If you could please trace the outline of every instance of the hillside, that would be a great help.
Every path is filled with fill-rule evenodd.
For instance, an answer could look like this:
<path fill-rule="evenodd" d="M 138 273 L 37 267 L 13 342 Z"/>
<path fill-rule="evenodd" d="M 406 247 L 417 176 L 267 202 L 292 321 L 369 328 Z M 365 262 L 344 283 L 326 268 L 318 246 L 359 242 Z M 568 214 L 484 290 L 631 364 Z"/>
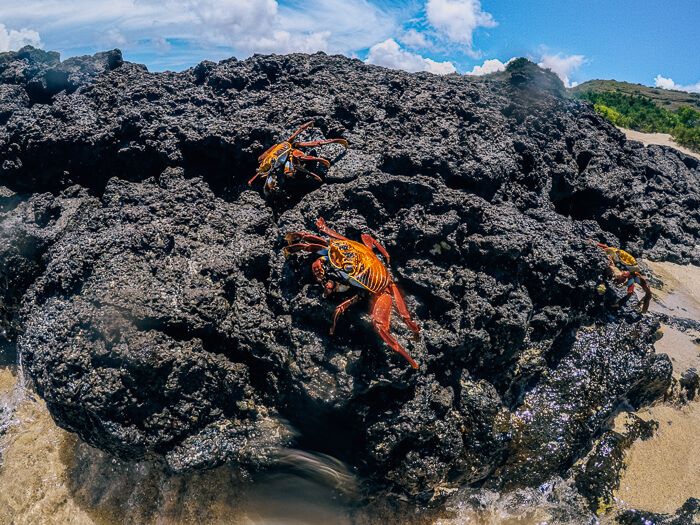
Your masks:
<path fill-rule="evenodd" d="M 675 142 L 694 151 L 700 151 L 700 95 L 675 91 L 651 88 L 639 85 L 609 81 L 591 81 L 578 86 L 571 91 L 575 97 L 592 103 L 596 112 L 617 126 L 647 133 L 663 133 L 670 134 Z"/>
<path fill-rule="evenodd" d="M 589 92 L 599 93 L 604 92 L 612 92 L 645 97 L 651 100 L 660 107 L 672 111 L 676 110 L 683 106 L 689 106 L 694 108 L 700 110 L 700 94 L 652 87 L 631 83 L 612 80 L 591 80 L 582 83 L 568 90 L 574 94 Z"/>

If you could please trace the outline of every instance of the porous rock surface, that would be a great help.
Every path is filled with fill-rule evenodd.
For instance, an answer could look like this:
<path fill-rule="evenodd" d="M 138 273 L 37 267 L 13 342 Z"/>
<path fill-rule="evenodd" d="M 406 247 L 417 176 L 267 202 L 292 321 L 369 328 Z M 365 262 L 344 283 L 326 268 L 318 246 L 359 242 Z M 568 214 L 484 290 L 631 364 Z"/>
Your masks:
<path fill-rule="evenodd" d="M 117 51 L 60 62 L 54 54 L 27 48 L 0 56 L 0 235 L 0 273 L 5 279 L 0 320 L 57 423 L 93 445 L 125 458 L 159 457 L 175 472 L 233 462 L 249 469 L 265 468 L 288 446 L 330 454 L 347 462 L 375 486 L 428 501 L 466 482 L 493 486 L 534 485 L 565 471 L 590 450 L 594 439 L 621 402 L 642 405 L 664 392 L 672 379 L 669 359 L 652 351 L 657 323 L 634 312 L 634 302 L 612 314 L 594 291 L 607 262 L 589 239 L 604 240 L 650 258 L 699 263 L 700 173 L 697 161 L 669 148 L 632 143 L 585 104 L 566 98 L 558 78 L 521 59 L 499 76 L 481 79 L 390 71 L 336 55 L 257 56 L 244 61 L 205 62 L 183 73 L 150 73 L 142 66 L 124 62 Z M 346 312 L 334 337 L 328 335 L 331 313 L 343 296 L 324 299 L 310 272 L 313 256 L 282 257 L 283 235 L 292 230 L 312 230 L 318 216 L 352 239 L 368 231 L 385 245 L 392 257 L 391 269 L 423 331 L 417 341 L 395 320 L 393 330 L 422 367 L 415 372 L 372 331 L 365 301 Z M 317 149 L 334 160 L 323 185 L 303 181 L 288 185 L 285 198 L 267 202 L 258 189 L 246 186 L 260 153 L 309 119 L 319 126 L 309 137 L 345 137 L 351 144 L 345 155 L 337 145 Z"/>

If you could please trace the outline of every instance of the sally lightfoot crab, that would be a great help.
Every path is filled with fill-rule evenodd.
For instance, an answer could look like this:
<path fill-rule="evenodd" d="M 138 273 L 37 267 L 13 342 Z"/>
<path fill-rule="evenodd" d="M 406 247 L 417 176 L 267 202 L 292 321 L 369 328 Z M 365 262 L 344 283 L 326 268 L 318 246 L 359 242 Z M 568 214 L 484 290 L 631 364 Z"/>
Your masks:
<path fill-rule="evenodd" d="M 265 177 L 264 190 L 266 194 L 276 193 L 285 179 L 295 177 L 297 172 L 313 177 L 320 182 L 321 177 L 307 168 L 305 162 L 318 162 L 326 167 L 330 167 L 330 160 L 305 154 L 300 148 L 313 147 L 336 143 L 348 148 L 347 140 L 338 138 L 317 140 L 304 142 L 295 140 L 303 131 L 313 127 L 313 121 L 309 121 L 298 128 L 287 140 L 272 146 L 258 157 L 259 166 L 255 175 L 247 182 L 250 186 L 259 177 Z"/>
<path fill-rule="evenodd" d="M 640 272 L 639 266 L 635 258 L 626 251 L 599 242 L 595 244 L 605 252 L 608 258 L 608 268 L 606 273 L 611 277 L 614 283 L 618 285 L 625 285 L 627 288 L 625 296 L 613 305 L 616 309 L 622 306 L 634 295 L 635 284 L 639 284 L 642 288 L 644 292 L 644 296 L 641 302 L 641 312 L 645 314 L 648 310 L 652 296 L 652 292 L 647 281 Z M 603 284 L 601 290 L 605 292 L 605 287 Z"/>
<path fill-rule="evenodd" d="M 402 295 L 393 280 L 386 266 L 374 252 L 375 247 L 383 257 L 388 265 L 390 261 L 389 255 L 383 246 L 369 234 L 361 234 L 362 243 L 349 240 L 328 227 L 323 218 L 319 218 L 316 223 L 318 230 L 328 236 L 330 241 L 313 234 L 301 232 L 291 232 L 284 237 L 288 244 L 284 250 L 285 255 L 301 251 L 315 253 L 322 255 L 311 266 L 315 278 L 324 288 L 324 296 L 328 296 L 335 292 L 345 291 L 352 287 L 359 288 L 358 293 L 340 304 L 335 310 L 330 333 L 334 333 L 338 318 L 353 304 L 360 300 L 362 291 L 371 294 L 371 320 L 374 328 L 383 340 L 395 351 L 405 358 L 413 368 L 419 368 L 417 363 L 390 333 L 390 324 L 393 305 L 395 306 L 407 327 L 415 334 L 419 334 L 420 328 L 412 319 Z"/>

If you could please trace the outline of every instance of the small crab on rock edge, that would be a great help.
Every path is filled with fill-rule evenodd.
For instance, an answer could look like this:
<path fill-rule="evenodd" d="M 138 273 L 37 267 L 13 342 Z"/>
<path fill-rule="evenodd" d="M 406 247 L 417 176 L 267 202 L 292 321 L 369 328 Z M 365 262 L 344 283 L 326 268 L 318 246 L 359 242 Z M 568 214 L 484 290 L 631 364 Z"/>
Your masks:
<path fill-rule="evenodd" d="M 313 121 L 309 121 L 301 126 L 286 140 L 270 147 L 258 157 L 259 166 L 254 176 L 247 182 L 250 186 L 259 176 L 265 178 L 264 191 L 266 195 L 278 193 L 286 179 L 294 178 L 298 172 L 312 177 L 322 183 L 321 177 L 307 168 L 305 162 L 317 162 L 329 169 L 330 161 L 324 158 L 305 154 L 300 148 L 313 147 L 331 144 L 339 144 L 347 149 L 348 141 L 342 138 L 324 139 L 312 141 L 296 141 L 297 137 L 304 131 L 313 127 Z"/>

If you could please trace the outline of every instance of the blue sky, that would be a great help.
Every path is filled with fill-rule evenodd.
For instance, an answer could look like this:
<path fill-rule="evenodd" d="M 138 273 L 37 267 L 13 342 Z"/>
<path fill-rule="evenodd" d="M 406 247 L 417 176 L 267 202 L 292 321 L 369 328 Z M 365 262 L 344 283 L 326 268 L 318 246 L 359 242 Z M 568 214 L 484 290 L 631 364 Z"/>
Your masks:
<path fill-rule="evenodd" d="M 568 85 L 594 78 L 609 78 L 700 92 L 700 55 L 698 48 L 700 21 L 700 0 L 590 0 L 585 2 L 561 0 L 407 0 L 1 0 L 0 5 L 0 51 L 17 48 L 27 43 L 62 52 L 63 58 L 118 47 L 122 49 L 127 60 L 145 63 L 151 70 L 184 69 L 205 59 L 218 60 L 231 56 L 243 58 L 255 53 L 315 52 L 340 53 L 380 65 L 414 71 L 425 70 L 440 74 L 454 72 L 476 74 L 498 70 L 512 57 L 525 56 L 556 72 Z"/>

